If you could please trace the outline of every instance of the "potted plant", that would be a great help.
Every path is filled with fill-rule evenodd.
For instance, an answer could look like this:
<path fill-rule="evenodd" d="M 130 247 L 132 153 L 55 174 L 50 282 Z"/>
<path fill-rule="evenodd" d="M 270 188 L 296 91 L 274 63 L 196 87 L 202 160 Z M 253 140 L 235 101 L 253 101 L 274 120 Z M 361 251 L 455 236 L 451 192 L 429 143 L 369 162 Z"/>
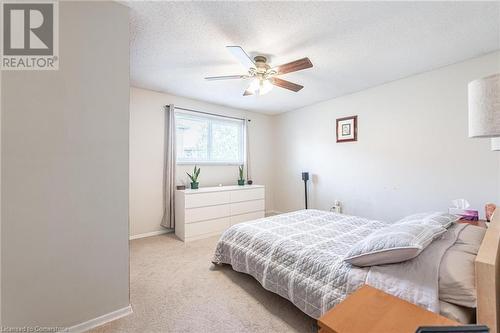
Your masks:
<path fill-rule="evenodd" d="M 245 185 L 244 170 L 244 166 L 242 165 L 240 166 L 239 167 L 239 174 L 238 185 L 243 186 L 241 185 Z"/>
<path fill-rule="evenodd" d="M 201 169 L 199 168 L 195 165 L 194 169 L 193 174 L 190 174 L 186 172 L 189 177 L 191 180 L 191 189 L 197 189 L 199 188 L 199 184 L 198 179 L 200 172 Z"/>

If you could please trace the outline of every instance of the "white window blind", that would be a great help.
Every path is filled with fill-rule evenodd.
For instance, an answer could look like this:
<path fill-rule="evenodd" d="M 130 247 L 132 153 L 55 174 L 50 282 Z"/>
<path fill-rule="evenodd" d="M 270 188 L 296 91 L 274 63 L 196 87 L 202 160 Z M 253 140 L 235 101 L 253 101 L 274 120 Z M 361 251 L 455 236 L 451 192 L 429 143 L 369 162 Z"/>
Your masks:
<path fill-rule="evenodd" d="M 176 111 L 175 117 L 176 121 L 176 143 L 177 155 L 176 159 L 178 164 L 232 164 L 237 165 L 244 164 L 244 120 L 207 115 L 199 113 L 185 112 Z"/>

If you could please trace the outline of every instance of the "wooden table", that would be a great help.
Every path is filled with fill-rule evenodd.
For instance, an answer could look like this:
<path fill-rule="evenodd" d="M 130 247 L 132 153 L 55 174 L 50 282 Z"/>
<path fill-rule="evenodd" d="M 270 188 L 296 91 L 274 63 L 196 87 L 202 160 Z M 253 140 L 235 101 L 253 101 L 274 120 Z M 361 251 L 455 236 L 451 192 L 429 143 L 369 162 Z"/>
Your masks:
<path fill-rule="evenodd" d="M 461 324 L 451 320 L 381 291 L 368 285 L 364 285 L 345 299 L 345 300 L 323 315 L 318 321 L 319 329 L 319 333 L 415 333 L 419 326 L 453 326 Z"/>

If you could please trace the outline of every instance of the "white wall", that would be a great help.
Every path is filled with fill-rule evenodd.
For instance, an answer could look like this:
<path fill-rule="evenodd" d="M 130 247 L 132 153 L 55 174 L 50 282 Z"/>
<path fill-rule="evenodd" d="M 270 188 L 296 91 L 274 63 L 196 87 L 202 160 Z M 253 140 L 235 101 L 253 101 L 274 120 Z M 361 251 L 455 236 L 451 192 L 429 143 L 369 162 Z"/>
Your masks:
<path fill-rule="evenodd" d="M 72 326 L 125 307 L 129 304 L 128 216 L 129 70 L 128 8 L 115 2 L 61 2 L 59 3 L 60 21 L 60 69 L 56 71 L 7 71 L 2 73 L 1 173 L 1 217 L 2 221 L 1 246 L 1 264 L 2 326 L 30 326 Z"/>
<path fill-rule="evenodd" d="M 213 113 L 238 117 L 247 117 L 251 120 L 249 127 L 251 177 L 255 184 L 266 185 L 266 208 L 268 212 L 273 210 L 272 169 L 272 117 L 266 115 L 202 102 L 158 92 L 132 87 L 130 95 L 130 110 L 131 114 L 130 133 L 130 236 L 164 230 L 160 225 L 162 214 L 162 186 L 164 155 L 163 141 L 164 129 L 164 114 L 162 107 L 168 104 Z M 201 165 L 200 186 L 232 185 L 236 183 L 238 176 L 238 166 L 215 166 Z M 177 184 L 187 183 L 186 171 L 192 172 L 193 165 L 180 165 L 177 170 Z"/>
<path fill-rule="evenodd" d="M 279 211 L 290 211 L 303 207 L 303 184 L 300 179 L 300 171 L 310 171 L 313 175 L 310 193 L 311 207 L 328 210 L 336 199 L 343 201 L 346 213 L 372 218 L 393 220 L 415 212 L 447 209 L 452 199 L 467 198 L 475 208 L 483 212 L 484 204 L 492 201 L 500 204 L 498 196 L 499 180 L 499 153 L 490 151 L 489 139 L 468 139 L 467 100 L 467 83 L 474 79 L 500 71 L 499 52 L 408 78 L 276 116 L 274 120 L 276 148 L 273 169 L 282 171 L 275 173 L 274 194 L 275 209 Z M 358 143 L 335 143 L 335 118 L 358 114 L 359 128 Z"/>
<path fill-rule="evenodd" d="M 2 204 L 1 194 L 1 190 L 2 186 L 1 181 L 2 168 L 1 153 L 1 148 L 2 144 L 1 139 L 1 120 L 3 112 L 2 111 L 2 86 L 2 72 L 4 71 L 0 71 L 0 259 L 2 256 L 2 241 L 1 243 L 2 235 L 2 220 L 1 222 L 2 213 L 1 202 Z M 1 289 L 2 281 L 2 269 L 1 258 L 0 261 L 0 326 L 3 326 L 2 313 L 2 291 L 1 293 L 2 287 Z"/>

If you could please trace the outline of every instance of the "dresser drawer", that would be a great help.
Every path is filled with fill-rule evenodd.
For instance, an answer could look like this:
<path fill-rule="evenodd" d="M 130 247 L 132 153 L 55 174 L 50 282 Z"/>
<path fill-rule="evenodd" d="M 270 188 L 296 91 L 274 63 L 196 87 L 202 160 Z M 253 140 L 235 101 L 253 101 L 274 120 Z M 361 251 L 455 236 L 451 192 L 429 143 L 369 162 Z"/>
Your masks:
<path fill-rule="evenodd" d="M 227 218 L 217 219 L 198 222 L 194 223 L 186 224 L 185 227 L 185 238 L 191 238 L 206 234 L 214 234 L 221 233 L 225 230 L 230 227 L 230 219 L 228 216 Z"/>
<path fill-rule="evenodd" d="M 231 206 L 228 204 L 224 205 L 210 206 L 205 207 L 191 208 L 185 210 L 185 222 L 186 224 L 195 222 L 199 221 L 215 219 L 220 218 L 227 217 L 231 215 Z"/>
<path fill-rule="evenodd" d="M 265 195 L 265 189 L 263 188 L 258 188 L 254 189 L 249 189 L 245 190 L 233 191 L 230 192 L 230 196 L 231 202 L 237 202 L 248 201 L 253 200 L 264 199 Z"/>
<path fill-rule="evenodd" d="M 190 194 L 185 196 L 185 208 L 190 208 L 210 206 L 216 205 L 227 204 L 230 202 L 230 195 L 229 191 L 220 191 L 222 192 L 200 193 L 194 194 Z"/>
<path fill-rule="evenodd" d="M 265 210 L 265 200 L 256 200 L 252 201 L 248 201 L 235 203 L 231 203 L 231 207 L 230 211 L 231 215 L 238 215 L 253 212 L 261 211 Z"/>
<path fill-rule="evenodd" d="M 240 223 L 257 219 L 262 218 L 266 215 L 265 214 L 264 211 L 257 211 L 259 212 L 254 212 L 237 215 L 231 216 L 230 221 L 231 219 L 231 226 Z"/>

